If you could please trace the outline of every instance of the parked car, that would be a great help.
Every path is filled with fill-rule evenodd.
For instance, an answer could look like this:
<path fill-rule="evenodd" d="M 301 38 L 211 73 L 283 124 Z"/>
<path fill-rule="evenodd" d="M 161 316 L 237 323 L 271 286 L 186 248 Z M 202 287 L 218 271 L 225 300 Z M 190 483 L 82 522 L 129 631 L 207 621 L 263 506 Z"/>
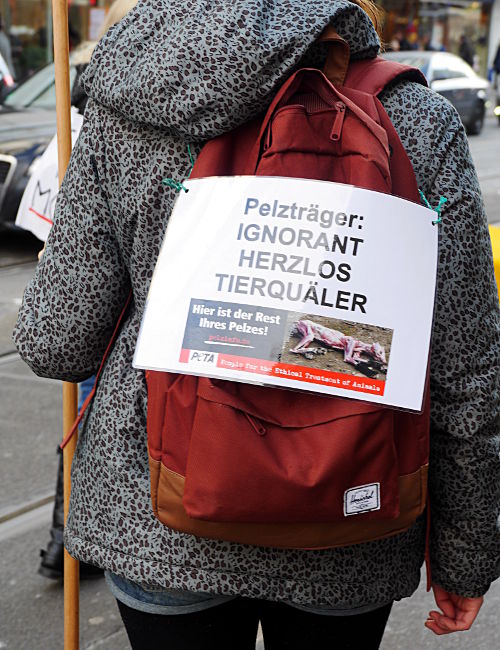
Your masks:
<path fill-rule="evenodd" d="M 468 133 L 475 135 L 479 134 L 483 128 L 485 109 L 489 86 L 488 81 L 479 76 L 468 64 L 459 57 L 451 53 L 430 51 L 400 51 L 384 53 L 383 57 L 420 69 L 425 76 L 431 88 L 448 99 L 455 106 Z"/>
<path fill-rule="evenodd" d="M 56 132 L 55 89 L 55 81 L 54 64 L 49 64 L 21 83 L 8 94 L 0 105 L 0 225 L 14 223 L 20 201 L 35 161 L 41 155 Z M 71 70 L 71 84 L 76 72 L 72 65 Z"/>

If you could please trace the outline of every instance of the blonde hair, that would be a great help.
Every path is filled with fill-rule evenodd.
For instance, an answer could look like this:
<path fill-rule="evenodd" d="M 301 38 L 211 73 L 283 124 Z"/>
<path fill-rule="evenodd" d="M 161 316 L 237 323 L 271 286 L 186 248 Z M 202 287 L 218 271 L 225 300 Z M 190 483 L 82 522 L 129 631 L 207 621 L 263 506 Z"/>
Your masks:
<path fill-rule="evenodd" d="M 110 27 L 121 20 L 136 4 L 138 0 L 115 0 L 111 6 L 99 31 L 98 36 L 99 41 L 104 36 Z M 97 41 L 84 41 L 75 48 L 71 54 L 71 63 L 75 65 L 89 63 L 97 43 Z"/>
<path fill-rule="evenodd" d="M 98 38 L 99 40 L 105 35 L 109 28 L 124 18 L 127 13 L 136 5 L 138 0 L 114 0 L 99 31 Z"/>
<path fill-rule="evenodd" d="M 384 12 L 382 8 L 378 6 L 371 0 L 349 0 L 361 8 L 362 8 L 368 16 L 373 24 L 378 35 L 382 41 L 382 37 L 384 18 Z"/>

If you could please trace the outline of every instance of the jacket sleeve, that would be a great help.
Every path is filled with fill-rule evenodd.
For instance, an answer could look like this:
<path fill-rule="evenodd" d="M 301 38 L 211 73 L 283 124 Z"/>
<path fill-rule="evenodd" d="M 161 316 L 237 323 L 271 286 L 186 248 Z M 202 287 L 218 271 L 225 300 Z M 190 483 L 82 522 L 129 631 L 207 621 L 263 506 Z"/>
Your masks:
<path fill-rule="evenodd" d="M 54 222 L 47 241 L 45 251 L 32 279 L 26 288 L 14 333 L 14 340 L 21 356 L 37 375 L 71 381 L 79 381 L 93 374 L 97 368 L 130 289 L 129 277 L 123 262 L 114 232 L 112 220 L 105 193 L 97 171 L 96 159 L 103 155 L 103 146 L 98 127 L 90 112 L 90 117 L 85 120 L 57 199 Z"/>
<path fill-rule="evenodd" d="M 461 121 L 454 108 L 442 97 L 413 83 L 385 93 L 383 102 L 399 134 L 414 167 L 419 185 L 432 205 L 436 206 L 441 195 L 447 198 L 440 225 L 437 288 L 431 351 L 431 442 L 429 474 L 431 534 L 430 541 L 432 580 L 451 592 L 471 597 L 484 594 L 500 572 L 500 544 L 499 519 L 500 497 L 499 422 L 499 399 L 500 321 L 498 295 L 493 272 L 491 246 L 480 188 Z"/>
<path fill-rule="evenodd" d="M 432 403 L 430 468 L 431 552 L 433 580 L 449 591 L 470 597 L 484 594 L 500 572 L 500 535 L 499 528 L 500 490 L 499 431 L 499 374 L 500 342 L 499 304 L 493 269 L 490 239 L 480 189 L 463 128 L 452 124 L 454 133 L 429 192 L 431 202 L 437 202 L 442 195 L 448 199 L 441 226 L 437 294 L 431 356 L 431 395 Z"/>

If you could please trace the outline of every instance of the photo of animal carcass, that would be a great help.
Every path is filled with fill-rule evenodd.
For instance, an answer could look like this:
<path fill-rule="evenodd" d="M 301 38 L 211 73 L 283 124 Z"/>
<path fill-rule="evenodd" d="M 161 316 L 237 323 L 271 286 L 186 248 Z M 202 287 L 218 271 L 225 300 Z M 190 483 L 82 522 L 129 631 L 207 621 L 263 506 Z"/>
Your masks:
<path fill-rule="evenodd" d="M 280 359 L 282 363 L 301 365 L 314 368 L 364 377 L 374 378 L 385 381 L 388 367 L 393 330 L 376 326 L 300 313 L 290 313 L 288 318 L 287 335 L 282 350 Z"/>

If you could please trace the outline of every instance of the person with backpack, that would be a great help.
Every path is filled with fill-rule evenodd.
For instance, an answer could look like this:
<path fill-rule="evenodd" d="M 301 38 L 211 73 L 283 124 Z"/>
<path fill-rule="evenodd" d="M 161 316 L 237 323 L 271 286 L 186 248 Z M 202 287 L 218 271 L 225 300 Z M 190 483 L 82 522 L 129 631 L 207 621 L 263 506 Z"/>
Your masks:
<path fill-rule="evenodd" d="M 299 68 L 324 68 L 328 49 L 318 40 L 329 25 L 347 46 L 327 72 L 342 93 L 344 77 L 336 79 L 336 66 L 350 58 L 345 97 L 383 66 L 362 67 L 376 56 L 381 45 L 374 25 L 378 11 L 366 0 L 297 0 L 212 2 L 142 0 L 98 45 L 82 82 L 89 97 L 84 124 L 58 198 L 55 222 L 42 259 L 24 295 L 14 336 L 21 355 L 37 374 L 78 382 L 97 370 L 122 311 L 123 316 L 100 375 L 94 399 L 84 418 L 72 470 L 72 496 L 64 543 L 73 556 L 104 568 L 134 649 L 159 646 L 182 648 L 254 648 L 259 620 L 262 626 L 266 648 L 378 648 L 393 602 L 409 596 L 416 590 L 426 549 L 437 608 L 424 624 L 437 635 L 471 628 L 491 582 L 498 577 L 500 481 L 498 446 L 498 357 L 500 326 L 488 231 L 479 187 L 459 115 L 444 98 L 428 91 L 418 73 L 402 69 L 371 94 L 378 94 L 377 115 L 387 128 L 386 113 L 405 149 L 386 145 L 386 163 L 395 179 L 407 155 L 416 176 L 406 191 L 417 201 L 419 188 L 431 206 L 447 198 L 438 221 L 440 244 L 430 372 L 430 413 L 429 508 L 401 531 L 355 543 L 318 546 L 251 543 L 177 529 L 159 522 L 150 505 L 155 458 L 148 457 L 146 423 L 158 396 L 147 393 L 146 374 L 133 368 L 132 359 L 153 269 L 174 202 L 193 164 L 198 175 L 216 168 L 220 175 L 247 163 L 246 141 L 256 142 L 255 128 L 287 79 Z M 242 128 L 234 156 L 207 166 L 206 141 L 212 151 L 225 147 L 225 135 Z M 167 422 L 174 434 L 194 415 L 186 401 L 177 421 Z M 338 121 L 352 119 L 353 105 L 346 113 L 337 105 Z M 257 420 L 249 413 L 248 424 L 263 433 Z M 215 393 L 229 390 L 213 382 Z"/>

